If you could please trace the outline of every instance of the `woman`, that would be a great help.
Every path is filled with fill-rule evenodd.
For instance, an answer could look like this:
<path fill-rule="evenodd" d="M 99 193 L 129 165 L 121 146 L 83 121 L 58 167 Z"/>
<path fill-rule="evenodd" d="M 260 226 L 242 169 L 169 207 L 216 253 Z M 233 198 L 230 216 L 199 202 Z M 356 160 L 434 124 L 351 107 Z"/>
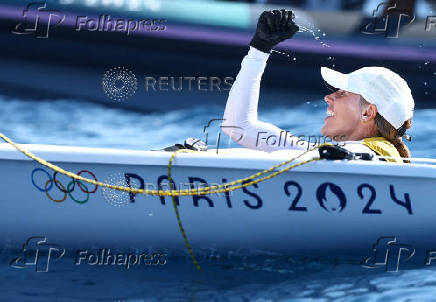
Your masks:
<path fill-rule="evenodd" d="M 341 142 L 343 147 L 353 152 L 365 152 L 390 157 L 389 161 L 398 162 L 403 162 L 402 158 L 410 158 L 410 152 L 402 140 L 406 130 L 411 127 L 411 120 L 414 108 L 414 102 L 410 89 L 407 84 L 399 75 L 384 67 L 364 67 L 348 74 L 344 74 L 325 67 L 321 67 L 321 74 L 327 85 L 336 88 L 334 92 L 324 97 L 328 105 L 326 118 L 321 133 L 325 136 Z M 297 149 L 308 150 L 310 143 L 288 133 L 271 124 L 257 120 L 257 109 L 261 78 L 272 47 L 284 40 L 292 37 L 299 29 L 293 20 L 294 16 L 292 11 L 281 10 L 264 11 L 258 21 L 256 33 L 250 43 L 250 50 L 241 63 L 241 69 L 230 91 L 223 119 L 222 131 L 243 147 L 270 152 L 285 149 Z"/>

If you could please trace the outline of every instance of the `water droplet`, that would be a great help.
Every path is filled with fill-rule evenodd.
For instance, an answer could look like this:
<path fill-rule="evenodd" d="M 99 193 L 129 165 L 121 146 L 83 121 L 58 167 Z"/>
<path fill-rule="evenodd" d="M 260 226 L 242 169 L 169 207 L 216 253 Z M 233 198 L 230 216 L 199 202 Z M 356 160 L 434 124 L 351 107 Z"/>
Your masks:
<path fill-rule="evenodd" d="M 308 101 L 307 100 L 306 104 L 310 104 L 312 102 Z"/>
<path fill-rule="evenodd" d="M 296 61 L 296 58 L 294 56 L 293 60 Z"/>
<path fill-rule="evenodd" d="M 427 82 L 424 82 L 424 85 L 427 86 Z"/>
<path fill-rule="evenodd" d="M 425 91 L 425 95 L 428 95 L 428 93 L 429 92 Z"/>
<path fill-rule="evenodd" d="M 428 65 L 430 62 L 431 61 L 426 61 L 424 64 L 424 65 Z"/>
<path fill-rule="evenodd" d="M 315 39 L 318 40 L 321 38 L 318 36 L 316 36 Z"/>
<path fill-rule="evenodd" d="M 325 32 L 324 34 L 323 32 L 322 36 L 326 36 Z"/>

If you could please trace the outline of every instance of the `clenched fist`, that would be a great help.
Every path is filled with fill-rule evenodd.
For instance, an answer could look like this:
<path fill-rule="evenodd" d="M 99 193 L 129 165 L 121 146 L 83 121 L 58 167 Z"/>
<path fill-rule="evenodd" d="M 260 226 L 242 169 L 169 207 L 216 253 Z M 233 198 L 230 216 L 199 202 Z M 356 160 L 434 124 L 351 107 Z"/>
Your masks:
<path fill-rule="evenodd" d="M 299 29 L 293 20 L 295 16 L 291 10 L 283 10 L 264 11 L 260 16 L 257 25 L 256 32 L 249 45 L 268 54 L 274 46 L 283 41 L 292 37 Z"/>

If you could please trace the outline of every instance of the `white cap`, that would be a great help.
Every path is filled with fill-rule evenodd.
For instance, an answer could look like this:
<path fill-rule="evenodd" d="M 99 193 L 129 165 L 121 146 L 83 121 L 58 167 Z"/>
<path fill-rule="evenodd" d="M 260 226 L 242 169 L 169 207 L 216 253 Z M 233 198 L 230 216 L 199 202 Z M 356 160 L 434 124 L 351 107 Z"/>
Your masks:
<path fill-rule="evenodd" d="M 376 106 L 379 113 L 394 127 L 398 129 L 402 126 L 404 122 L 413 116 L 414 104 L 414 100 L 409 87 L 405 80 L 389 69 L 384 67 L 375 67 L 363 67 L 348 74 L 344 74 L 326 67 L 321 67 L 321 75 L 326 82 L 333 87 L 359 94 L 366 100 Z"/>

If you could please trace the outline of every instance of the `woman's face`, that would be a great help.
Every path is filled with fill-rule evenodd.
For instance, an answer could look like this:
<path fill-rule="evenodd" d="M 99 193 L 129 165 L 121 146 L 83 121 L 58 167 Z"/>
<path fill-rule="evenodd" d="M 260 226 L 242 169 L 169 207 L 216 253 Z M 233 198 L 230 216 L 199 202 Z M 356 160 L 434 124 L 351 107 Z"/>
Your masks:
<path fill-rule="evenodd" d="M 327 111 L 327 116 L 324 121 L 324 125 L 321 130 L 322 135 L 327 136 L 335 140 L 347 140 L 350 136 L 357 128 L 361 120 L 360 95 L 344 90 L 340 89 L 335 92 L 325 96 L 324 99 L 327 103 L 328 106 Z"/>

